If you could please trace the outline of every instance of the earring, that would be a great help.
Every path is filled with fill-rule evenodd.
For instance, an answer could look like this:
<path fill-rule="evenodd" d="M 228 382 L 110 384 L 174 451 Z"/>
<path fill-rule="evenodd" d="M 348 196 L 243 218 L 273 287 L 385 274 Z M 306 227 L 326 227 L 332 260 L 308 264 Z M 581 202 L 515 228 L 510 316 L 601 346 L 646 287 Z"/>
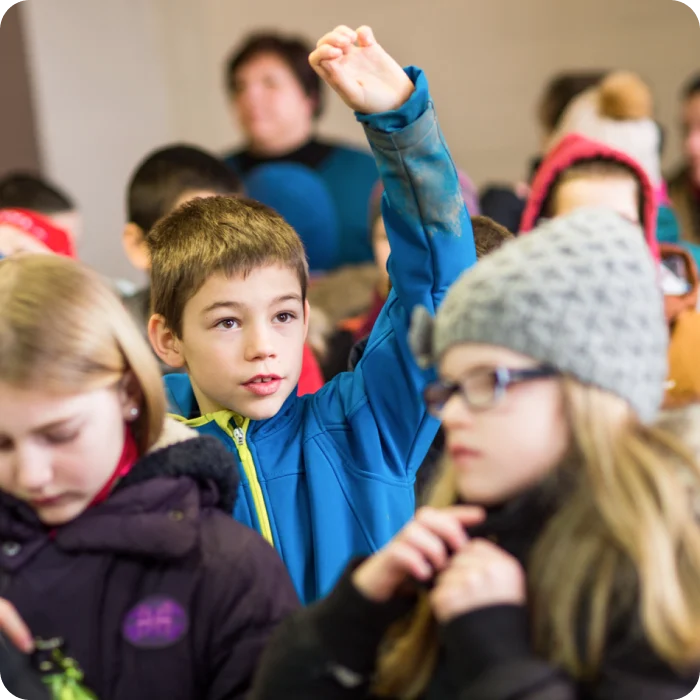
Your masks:
<path fill-rule="evenodd" d="M 129 413 L 130 417 L 134 419 L 138 417 L 140 412 L 139 408 L 138 407 L 134 407 L 130 409 Z"/>

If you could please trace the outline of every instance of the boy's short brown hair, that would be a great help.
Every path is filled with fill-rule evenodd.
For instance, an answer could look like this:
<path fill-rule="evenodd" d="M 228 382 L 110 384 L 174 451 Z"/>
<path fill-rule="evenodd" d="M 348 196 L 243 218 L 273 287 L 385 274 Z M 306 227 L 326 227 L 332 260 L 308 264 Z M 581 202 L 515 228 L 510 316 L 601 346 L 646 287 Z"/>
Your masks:
<path fill-rule="evenodd" d="M 487 216 L 473 216 L 471 220 L 476 251 L 478 260 L 498 249 L 506 242 L 514 237 L 512 233 L 506 228 Z"/>
<path fill-rule="evenodd" d="M 242 197 L 226 197 L 220 196 L 190 201 L 159 221 L 151 231 L 147 239 L 152 262 L 151 277 L 151 298 L 153 313 L 162 315 L 168 328 L 182 338 L 182 322 L 185 305 L 201 288 L 212 275 L 219 273 L 229 276 L 249 274 L 254 269 L 273 264 L 280 264 L 295 271 L 299 279 L 303 299 L 307 298 L 308 266 L 302 242 L 292 227 L 272 209 L 258 202 Z"/>

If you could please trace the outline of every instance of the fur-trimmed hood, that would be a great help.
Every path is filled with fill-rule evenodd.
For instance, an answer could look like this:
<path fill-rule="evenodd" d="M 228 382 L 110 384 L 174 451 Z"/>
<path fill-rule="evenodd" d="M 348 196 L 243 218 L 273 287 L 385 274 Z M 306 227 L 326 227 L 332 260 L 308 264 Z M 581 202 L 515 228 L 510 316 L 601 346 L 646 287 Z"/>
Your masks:
<path fill-rule="evenodd" d="M 217 495 L 215 505 L 228 514 L 232 512 L 235 503 L 238 484 L 238 471 L 231 455 L 216 439 L 200 435 L 193 429 L 171 418 L 166 418 L 161 436 L 148 453 L 137 462 L 132 470 L 115 488 L 115 492 L 157 477 L 189 477 L 206 490 L 216 489 Z"/>
<path fill-rule="evenodd" d="M 570 168 L 583 163 L 600 161 L 617 163 L 627 168 L 639 182 L 642 194 L 642 224 L 647 244 L 652 255 L 657 260 L 661 259 L 656 235 L 657 215 L 657 206 L 652 183 L 641 166 L 625 154 L 604 144 L 595 142 L 578 134 L 569 134 L 546 157 L 539 168 L 531 187 L 531 192 L 521 221 L 520 232 L 527 233 L 533 230 L 544 213 L 551 194 L 561 175 Z"/>

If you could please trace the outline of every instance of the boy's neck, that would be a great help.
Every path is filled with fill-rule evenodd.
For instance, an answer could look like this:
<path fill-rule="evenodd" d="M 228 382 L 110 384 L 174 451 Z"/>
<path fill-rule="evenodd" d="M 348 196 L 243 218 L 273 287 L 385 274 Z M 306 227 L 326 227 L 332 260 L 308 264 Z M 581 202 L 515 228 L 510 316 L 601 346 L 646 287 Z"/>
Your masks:
<path fill-rule="evenodd" d="M 231 410 L 209 399 L 199 388 L 190 375 L 190 380 L 192 388 L 199 411 L 200 416 L 208 415 L 222 411 L 231 411 Z"/>

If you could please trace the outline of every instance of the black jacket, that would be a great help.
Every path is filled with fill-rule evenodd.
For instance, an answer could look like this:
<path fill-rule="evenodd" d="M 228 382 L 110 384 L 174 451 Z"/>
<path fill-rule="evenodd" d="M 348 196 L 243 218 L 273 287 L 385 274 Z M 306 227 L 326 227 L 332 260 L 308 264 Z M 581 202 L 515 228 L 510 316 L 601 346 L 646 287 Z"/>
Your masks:
<path fill-rule="evenodd" d="M 698 674 L 678 675 L 655 655 L 634 624 L 623 625 L 622 633 L 610 639 L 599 679 L 594 684 L 583 686 L 535 655 L 531 645 L 527 608 L 515 606 L 497 606 L 472 612 L 456 619 L 441 629 L 441 653 L 436 672 L 422 700 L 656 700 L 676 700 L 687 695 L 697 683 Z M 412 601 L 397 599 L 382 605 L 369 602 L 353 587 L 348 571 L 328 598 L 290 617 L 279 629 L 266 649 L 250 700 L 375 700 L 368 690 L 380 643 L 388 627 L 411 608 Z M 469 531 L 473 537 L 489 537 L 525 564 L 532 546 L 551 513 L 551 508 L 534 495 L 490 515 L 484 524 Z"/>
<path fill-rule="evenodd" d="M 229 454 L 216 439 L 202 436 L 170 420 L 159 443 L 150 453 L 140 458 L 107 499 L 54 531 L 44 526 L 29 507 L 0 491 L 0 595 L 15 606 L 34 636 L 46 641 L 61 640 L 61 653 L 77 662 L 85 674 L 84 683 L 101 700 L 241 700 L 247 695 L 260 654 L 277 624 L 299 605 L 293 586 L 277 553 L 258 534 L 230 518 L 237 490 L 237 472 Z"/>

